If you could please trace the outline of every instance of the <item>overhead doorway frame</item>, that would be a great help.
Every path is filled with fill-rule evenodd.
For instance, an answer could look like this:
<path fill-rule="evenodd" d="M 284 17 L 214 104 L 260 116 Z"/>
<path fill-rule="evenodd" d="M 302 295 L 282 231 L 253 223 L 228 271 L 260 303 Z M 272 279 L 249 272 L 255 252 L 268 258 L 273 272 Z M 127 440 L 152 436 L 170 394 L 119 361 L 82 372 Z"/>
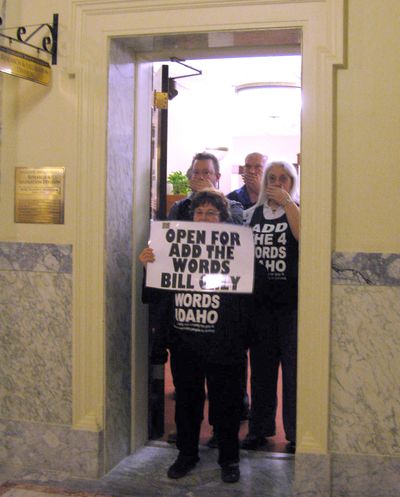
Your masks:
<path fill-rule="evenodd" d="M 285 1 L 270 0 L 245 2 L 222 0 L 199 0 L 188 3 L 184 0 L 120 0 L 114 1 L 72 0 L 72 25 L 74 30 L 71 69 L 77 76 L 78 120 L 78 212 L 82 213 L 77 222 L 74 316 L 73 428 L 94 431 L 103 431 L 106 390 L 104 357 L 106 348 L 104 317 L 106 297 L 104 291 L 105 266 L 104 261 L 106 203 L 104 193 L 107 174 L 107 80 L 110 40 L 114 38 L 139 36 L 145 34 L 195 33 L 200 32 L 250 30 L 296 27 L 302 30 L 303 48 L 302 177 L 302 201 L 299 314 L 298 423 L 298 453 L 322 453 L 328 452 L 329 394 L 329 374 L 332 230 L 333 226 L 333 96 L 334 66 L 343 63 L 343 0 Z M 132 448 L 140 447 L 147 439 L 147 341 L 143 334 L 143 314 L 140 302 L 141 269 L 133 265 L 133 324 L 132 379 L 133 384 L 132 427 Z M 145 150 L 136 140 L 134 156 L 133 215 L 133 261 L 147 240 L 147 220 L 143 213 L 147 208 L 148 199 L 143 194 L 143 176 L 149 165 Z M 144 102 L 137 101 L 132 132 L 145 125 Z M 92 211 L 85 208 L 91 198 Z M 95 209 L 99 216 L 91 215 Z"/>

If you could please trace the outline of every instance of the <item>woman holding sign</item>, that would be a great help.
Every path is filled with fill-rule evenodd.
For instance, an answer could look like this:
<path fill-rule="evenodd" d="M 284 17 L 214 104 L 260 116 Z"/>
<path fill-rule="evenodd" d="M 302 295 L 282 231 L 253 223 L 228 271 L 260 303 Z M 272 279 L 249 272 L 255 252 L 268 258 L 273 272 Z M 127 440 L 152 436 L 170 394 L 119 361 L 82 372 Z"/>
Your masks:
<path fill-rule="evenodd" d="M 205 398 L 204 385 L 207 379 L 209 401 L 214 410 L 214 428 L 217 434 L 219 450 L 218 462 L 221 467 L 221 477 L 223 481 L 233 483 L 240 479 L 239 460 L 239 442 L 238 438 L 242 406 L 242 390 L 241 381 L 249 342 L 248 307 L 249 296 L 215 291 L 169 291 L 158 290 L 169 303 L 166 307 L 165 330 L 168 334 L 167 346 L 170 350 L 171 362 L 174 368 L 174 378 L 176 393 L 176 404 L 175 419 L 177 427 L 177 446 L 179 454 L 176 460 L 170 467 L 167 474 L 169 478 L 177 479 L 185 476 L 199 461 L 198 450 L 200 430 L 203 414 Z M 223 194 L 213 189 L 207 189 L 195 194 L 192 199 L 191 206 L 194 222 L 221 223 L 229 218 L 228 203 Z M 158 251 L 148 247 L 141 252 L 139 259 L 145 265 L 154 261 Z M 155 292 L 146 286 L 144 295 Z"/>
<path fill-rule="evenodd" d="M 283 423 L 289 450 L 294 452 L 296 440 L 296 376 L 297 354 L 297 297 L 298 275 L 298 250 L 300 211 L 296 202 L 298 187 L 297 171 L 293 165 L 284 161 L 267 163 L 263 177 L 260 195 L 257 204 L 246 212 L 247 223 L 252 227 L 255 246 L 255 283 L 254 287 L 255 325 L 261 340 L 256 347 L 250 347 L 251 381 L 251 409 L 248 434 L 242 443 L 242 448 L 252 450 L 260 448 L 267 443 L 266 438 L 275 435 L 275 422 L 277 403 L 277 382 L 279 365 L 282 369 L 283 395 Z"/>

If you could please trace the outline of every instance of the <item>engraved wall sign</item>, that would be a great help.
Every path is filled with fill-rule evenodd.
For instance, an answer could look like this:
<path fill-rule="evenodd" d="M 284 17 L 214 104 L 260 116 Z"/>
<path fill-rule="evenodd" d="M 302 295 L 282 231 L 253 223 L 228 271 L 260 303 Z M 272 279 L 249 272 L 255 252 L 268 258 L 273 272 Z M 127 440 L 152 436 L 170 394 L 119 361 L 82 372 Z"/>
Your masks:
<path fill-rule="evenodd" d="M 17 167 L 15 179 L 15 223 L 64 224 L 64 197 L 65 167 L 47 167 L 39 168 Z"/>
<path fill-rule="evenodd" d="M 0 47 L 0 72 L 1 72 L 15 76 L 48 86 L 51 80 L 51 69 L 48 63 L 40 59 L 11 49 L 7 47 Z"/>

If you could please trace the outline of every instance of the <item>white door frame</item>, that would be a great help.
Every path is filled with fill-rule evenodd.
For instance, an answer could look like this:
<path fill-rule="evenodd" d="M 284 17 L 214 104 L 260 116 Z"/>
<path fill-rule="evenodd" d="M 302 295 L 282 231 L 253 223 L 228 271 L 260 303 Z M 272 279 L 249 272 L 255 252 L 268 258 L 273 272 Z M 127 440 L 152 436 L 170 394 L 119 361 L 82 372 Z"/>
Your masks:
<path fill-rule="evenodd" d="M 77 220 L 76 247 L 74 335 L 73 418 L 74 428 L 96 431 L 103 429 L 104 399 L 104 277 L 104 192 L 107 168 L 106 157 L 107 87 L 109 43 L 112 37 L 132 37 L 147 34 L 166 34 L 263 29 L 293 27 L 300 28 L 303 32 L 302 201 L 299 314 L 298 423 L 297 452 L 326 454 L 328 447 L 329 397 L 329 350 L 330 330 L 332 226 L 333 100 L 333 67 L 343 62 L 343 0 L 286 1 L 280 0 L 246 1 L 230 0 L 200 0 L 188 2 L 184 0 L 71 0 L 72 26 L 74 31 L 70 70 L 76 74 L 78 94 L 78 209 L 82 214 Z M 137 320 L 140 313 L 140 291 L 141 270 L 136 268 L 133 272 L 133 375 L 132 438 L 133 448 L 142 445 L 147 439 L 147 342 Z M 146 219 L 142 214 L 146 209 L 141 181 L 134 181 L 134 260 L 146 240 Z M 137 146 L 134 170 L 135 180 L 139 179 L 148 167 L 144 153 Z M 87 208 L 88 199 L 99 214 L 95 218 Z"/>

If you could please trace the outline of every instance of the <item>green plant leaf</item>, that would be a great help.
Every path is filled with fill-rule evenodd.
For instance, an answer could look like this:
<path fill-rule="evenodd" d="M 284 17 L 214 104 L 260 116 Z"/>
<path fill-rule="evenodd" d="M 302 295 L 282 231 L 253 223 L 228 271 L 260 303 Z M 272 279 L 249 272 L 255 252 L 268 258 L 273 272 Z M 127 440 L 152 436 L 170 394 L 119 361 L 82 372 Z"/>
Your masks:
<path fill-rule="evenodd" d="M 173 194 L 187 194 L 190 190 L 189 181 L 186 175 L 180 171 L 175 171 L 168 174 L 167 182 L 172 185 Z"/>

